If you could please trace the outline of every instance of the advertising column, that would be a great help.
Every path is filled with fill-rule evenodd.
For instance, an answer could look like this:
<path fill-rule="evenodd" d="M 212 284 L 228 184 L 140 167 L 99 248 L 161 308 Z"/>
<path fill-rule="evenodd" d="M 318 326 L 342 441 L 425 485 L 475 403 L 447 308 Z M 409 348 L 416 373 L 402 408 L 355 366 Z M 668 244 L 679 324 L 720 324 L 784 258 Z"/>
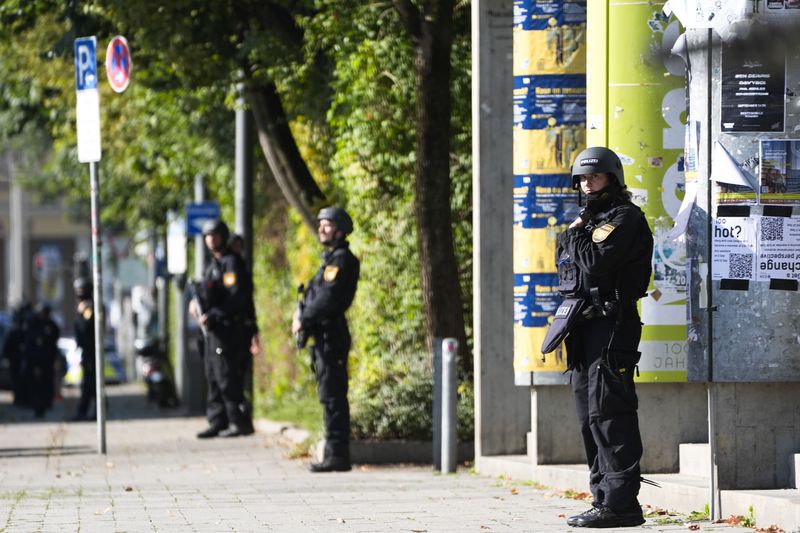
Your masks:
<path fill-rule="evenodd" d="M 588 68 L 589 77 L 588 144 L 607 146 L 619 154 L 624 168 L 626 184 L 633 195 L 633 201 L 643 209 L 654 235 L 653 278 L 647 296 L 641 300 L 641 314 L 644 325 L 641 345 L 640 381 L 674 382 L 686 380 L 687 361 L 686 352 L 686 263 L 685 242 L 668 235 L 687 190 L 684 178 L 684 148 L 686 103 L 685 72 L 682 61 L 669 53 L 681 32 L 678 21 L 662 12 L 664 2 L 621 1 L 591 2 L 588 19 L 592 22 L 589 37 L 590 54 Z"/>
<path fill-rule="evenodd" d="M 565 356 L 560 349 L 543 358 L 540 348 L 551 318 L 560 300 L 556 292 L 555 238 L 577 214 L 577 197 L 571 186 L 570 169 L 573 157 L 585 147 L 586 93 L 585 71 L 586 61 L 586 0 L 519 0 L 514 2 L 514 125 L 513 144 L 514 206 L 513 260 L 514 274 L 514 369 L 516 373 L 529 376 L 534 371 L 553 378 L 553 382 L 563 380 L 562 373 L 565 368 Z"/>

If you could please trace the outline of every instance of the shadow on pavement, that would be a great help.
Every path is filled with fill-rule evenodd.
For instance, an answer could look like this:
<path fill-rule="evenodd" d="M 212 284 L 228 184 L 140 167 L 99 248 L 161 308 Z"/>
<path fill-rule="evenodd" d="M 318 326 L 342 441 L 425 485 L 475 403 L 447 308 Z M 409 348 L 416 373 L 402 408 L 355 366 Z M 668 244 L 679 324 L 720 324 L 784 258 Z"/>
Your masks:
<path fill-rule="evenodd" d="M 10 448 L 0 448 L 0 459 L 11 458 L 34 457 L 45 457 L 57 455 L 59 456 L 87 454 L 95 454 L 96 452 L 94 448 L 86 446 L 61 446 L 59 447 L 50 447 Z"/>
<path fill-rule="evenodd" d="M 141 419 L 175 418 L 193 416 L 202 416 L 203 412 L 188 412 L 186 408 L 179 406 L 172 408 L 161 408 L 156 404 L 147 400 L 145 388 L 141 383 L 125 383 L 113 385 L 107 385 L 105 389 L 107 398 L 106 421 Z M 26 424 L 67 422 L 72 423 L 94 423 L 95 419 L 94 405 L 90 410 L 89 418 L 78 421 L 72 420 L 77 410 L 80 393 L 78 388 L 66 387 L 63 390 L 63 398 L 55 401 L 52 408 L 41 418 L 34 417 L 32 408 L 13 405 L 13 398 L 10 391 L 0 391 L 0 424 Z M 0 456 L 2 456 L 2 448 L 0 448 Z"/>

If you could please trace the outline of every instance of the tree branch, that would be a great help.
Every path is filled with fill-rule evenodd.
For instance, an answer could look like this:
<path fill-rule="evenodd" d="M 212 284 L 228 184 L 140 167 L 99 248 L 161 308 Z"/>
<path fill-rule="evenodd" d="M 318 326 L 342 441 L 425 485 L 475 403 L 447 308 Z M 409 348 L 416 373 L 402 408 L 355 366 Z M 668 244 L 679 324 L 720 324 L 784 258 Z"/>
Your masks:
<path fill-rule="evenodd" d="M 414 41 L 418 40 L 422 37 L 421 18 L 421 14 L 418 8 L 409 0 L 393 0 L 393 2 L 402 22 Z"/>
<path fill-rule="evenodd" d="M 275 85 L 271 83 L 264 86 L 250 88 L 247 93 L 258 133 L 258 139 L 270 169 L 275 179 L 288 202 L 297 210 L 307 224 L 313 231 L 316 227 L 316 221 L 312 211 L 315 206 L 324 201 L 325 197 L 314 180 L 297 147 Z"/>

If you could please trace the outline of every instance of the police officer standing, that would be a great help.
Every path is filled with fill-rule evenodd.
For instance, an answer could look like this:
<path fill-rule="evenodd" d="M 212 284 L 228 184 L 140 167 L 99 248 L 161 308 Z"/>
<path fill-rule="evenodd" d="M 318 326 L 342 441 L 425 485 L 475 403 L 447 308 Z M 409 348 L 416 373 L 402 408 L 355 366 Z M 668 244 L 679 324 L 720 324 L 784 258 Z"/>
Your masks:
<path fill-rule="evenodd" d="M 645 521 L 637 498 L 641 482 L 640 467 L 642 448 L 637 412 L 638 402 L 633 383 L 635 367 L 639 359 L 638 345 L 641 337 L 641 323 L 635 302 L 646 294 L 651 274 L 652 234 L 642 211 L 630 201 L 631 196 L 625 185 L 623 169 L 618 155 L 605 147 L 591 147 L 578 154 L 572 169 L 573 187 L 586 197 L 586 204 L 579 216 L 557 239 L 559 291 L 564 296 L 583 298 L 582 316 L 566 339 L 569 367 L 581 433 L 590 470 L 590 489 L 594 499 L 592 508 L 567 520 L 568 525 L 582 527 L 620 527 L 641 525 Z"/>
<path fill-rule="evenodd" d="M 293 333 L 304 331 L 313 338 L 312 359 L 317 382 L 318 395 L 323 408 L 326 441 L 323 461 L 309 465 L 310 472 L 347 471 L 351 469 L 349 448 L 350 426 L 350 416 L 348 398 L 348 353 L 352 342 L 345 315 L 354 298 L 360 271 L 360 263 L 350 250 L 346 237 L 353 229 L 352 219 L 342 208 L 328 207 L 321 210 L 318 215 L 318 238 L 327 249 L 323 256 L 323 262 L 314 278 L 309 283 L 305 295 L 302 313 L 294 312 L 292 329 Z"/>
<path fill-rule="evenodd" d="M 32 405 L 36 417 L 41 418 L 45 415 L 45 411 L 52 407 L 54 391 L 54 379 L 55 363 L 59 354 L 57 343 L 60 333 L 60 329 L 51 317 L 51 308 L 49 304 L 41 303 L 37 305 L 29 327 L 26 332 L 24 344 L 26 356 L 28 360 L 28 381 L 31 387 Z"/>
<path fill-rule="evenodd" d="M 81 363 L 82 371 L 81 394 L 77 411 L 72 420 L 89 420 L 89 405 L 96 396 L 96 379 L 94 306 L 92 296 L 92 284 L 89 279 L 82 277 L 75 280 L 74 285 L 75 294 L 78 301 L 74 328 L 76 344 L 81 350 Z"/>
<path fill-rule="evenodd" d="M 197 434 L 197 438 L 232 437 L 252 434 L 254 430 L 250 413 L 246 405 L 244 395 L 244 375 L 247 357 L 251 357 L 249 350 L 250 339 L 247 327 L 249 303 L 252 299 L 252 283 L 246 266 L 241 256 L 232 252 L 228 246 L 229 230 L 223 221 L 210 221 L 203 226 L 203 233 L 206 246 L 213 254 L 205 273 L 201 289 L 199 310 L 194 306 L 190 310 L 207 333 L 204 345 L 204 361 L 208 387 L 206 412 L 209 428 Z"/>
<path fill-rule="evenodd" d="M 28 404 L 30 399 L 29 391 L 24 379 L 25 362 L 24 355 L 24 345 L 25 333 L 29 325 L 31 312 L 29 304 L 23 303 L 14 311 L 12 325 L 6 337 L 2 350 L 2 357 L 9 360 L 10 376 L 14 398 L 13 405 L 18 406 L 24 406 Z"/>

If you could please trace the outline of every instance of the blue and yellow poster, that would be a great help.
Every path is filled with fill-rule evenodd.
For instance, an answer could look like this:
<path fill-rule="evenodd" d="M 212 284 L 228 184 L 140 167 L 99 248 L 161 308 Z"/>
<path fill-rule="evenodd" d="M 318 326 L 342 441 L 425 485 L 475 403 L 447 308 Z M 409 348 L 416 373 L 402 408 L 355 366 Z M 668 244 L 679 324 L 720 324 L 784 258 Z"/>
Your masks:
<path fill-rule="evenodd" d="M 541 355 L 540 347 L 553 313 L 561 301 L 556 291 L 555 238 L 577 214 L 577 196 L 571 185 L 570 165 L 575 155 L 585 147 L 586 129 L 586 0 L 528 0 L 514 2 L 514 134 L 513 138 L 514 206 L 513 266 L 514 272 L 514 371 L 519 372 L 564 372 L 565 358 L 560 349 L 546 356 Z"/>

